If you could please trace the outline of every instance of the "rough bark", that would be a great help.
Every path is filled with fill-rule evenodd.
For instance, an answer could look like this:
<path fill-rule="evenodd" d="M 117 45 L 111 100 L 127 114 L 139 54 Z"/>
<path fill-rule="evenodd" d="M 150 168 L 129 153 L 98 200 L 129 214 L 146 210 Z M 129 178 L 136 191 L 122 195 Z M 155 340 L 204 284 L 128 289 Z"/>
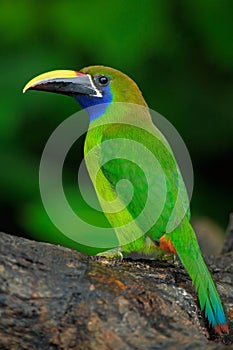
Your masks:
<path fill-rule="evenodd" d="M 125 349 L 225 349 L 224 343 L 230 344 L 232 340 L 233 306 L 233 251 L 209 260 L 210 269 L 216 283 L 228 317 L 231 333 L 229 337 L 216 337 L 208 329 L 199 308 L 196 295 L 189 278 L 179 262 L 174 263 L 153 261 L 126 261 L 120 262 L 101 260 L 94 260 L 78 252 L 63 247 L 32 241 L 1 233 L 0 241 L 0 349 L 86 349 L 120 350 Z"/>

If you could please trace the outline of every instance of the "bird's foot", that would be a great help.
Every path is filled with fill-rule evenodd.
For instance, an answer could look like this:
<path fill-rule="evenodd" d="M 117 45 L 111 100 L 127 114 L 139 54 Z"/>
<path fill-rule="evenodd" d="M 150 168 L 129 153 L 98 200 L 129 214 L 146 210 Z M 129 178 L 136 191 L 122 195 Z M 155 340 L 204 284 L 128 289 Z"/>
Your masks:
<path fill-rule="evenodd" d="M 111 261 L 111 263 L 114 262 L 118 263 L 122 261 L 123 259 L 123 255 L 121 251 L 121 248 L 116 248 L 103 252 L 99 253 L 96 255 L 91 257 L 92 260 L 95 261 L 107 262 Z"/>

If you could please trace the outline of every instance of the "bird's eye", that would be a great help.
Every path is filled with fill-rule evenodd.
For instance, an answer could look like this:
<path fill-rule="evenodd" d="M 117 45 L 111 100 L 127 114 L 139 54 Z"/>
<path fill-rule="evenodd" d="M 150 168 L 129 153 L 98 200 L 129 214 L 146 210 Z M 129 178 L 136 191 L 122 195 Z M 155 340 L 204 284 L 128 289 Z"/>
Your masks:
<path fill-rule="evenodd" d="M 109 83 L 109 78 L 106 76 L 103 75 L 98 77 L 98 81 L 100 85 L 105 86 Z"/>

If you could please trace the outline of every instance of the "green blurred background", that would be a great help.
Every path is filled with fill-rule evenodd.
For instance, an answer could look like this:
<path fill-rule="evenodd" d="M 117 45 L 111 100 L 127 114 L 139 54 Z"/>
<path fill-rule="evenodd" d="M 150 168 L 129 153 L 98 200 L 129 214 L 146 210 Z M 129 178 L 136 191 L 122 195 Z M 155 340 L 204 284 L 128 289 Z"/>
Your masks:
<path fill-rule="evenodd" d="M 64 96 L 34 92 L 23 95 L 22 88 L 28 80 L 40 73 L 55 69 L 77 69 L 94 64 L 101 64 L 114 67 L 128 74 L 138 83 L 150 107 L 163 115 L 172 122 L 183 138 L 190 152 L 194 167 L 195 185 L 191 207 L 193 216 L 197 218 L 208 218 L 225 230 L 232 207 L 233 108 L 233 0 L 174 0 L 84 1 L 60 0 L 44 2 L 30 0 L 17 2 L 1 1 L 0 7 L 1 61 L 1 106 L 0 133 L 1 147 L 0 152 L 1 230 L 15 234 L 68 245 L 74 244 L 62 236 L 50 222 L 41 203 L 38 184 L 38 170 L 41 154 L 48 137 L 60 122 L 79 109 L 77 103 Z M 78 159 L 82 154 L 80 141 L 67 164 L 66 175 L 66 186 L 72 197 L 77 196 L 77 191 L 72 189 L 74 185 Z M 90 215 L 93 222 L 104 219 Z M 83 248 L 76 244 L 77 249 Z"/>

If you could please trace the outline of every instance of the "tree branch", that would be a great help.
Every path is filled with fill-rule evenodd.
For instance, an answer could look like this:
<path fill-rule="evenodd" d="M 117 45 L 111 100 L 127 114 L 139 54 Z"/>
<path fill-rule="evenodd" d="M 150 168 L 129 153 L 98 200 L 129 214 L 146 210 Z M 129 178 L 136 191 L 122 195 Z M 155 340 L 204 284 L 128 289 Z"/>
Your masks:
<path fill-rule="evenodd" d="M 0 349 L 7 349 L 96 349 L 113 350 L 124 349 L 177 349 L 219 349 L 219 344 L 207 340 L 208 334 L 197 301 L 196 294 L 186 273 L 177 261 L 175 265 L 168 262 L 148 261 L 128 261 L 118 262 L 103 260 L 94 260 L 78 252 L 62 247 L 33 241 L 1 233 L 0 242 Z M 209 266 L 227 312 L 228 319 L 233 319 L 233 251 L 215 258 L 215 265 L 211 259 Z M 232 335 L 227 341 L 232 341 Z"/>

